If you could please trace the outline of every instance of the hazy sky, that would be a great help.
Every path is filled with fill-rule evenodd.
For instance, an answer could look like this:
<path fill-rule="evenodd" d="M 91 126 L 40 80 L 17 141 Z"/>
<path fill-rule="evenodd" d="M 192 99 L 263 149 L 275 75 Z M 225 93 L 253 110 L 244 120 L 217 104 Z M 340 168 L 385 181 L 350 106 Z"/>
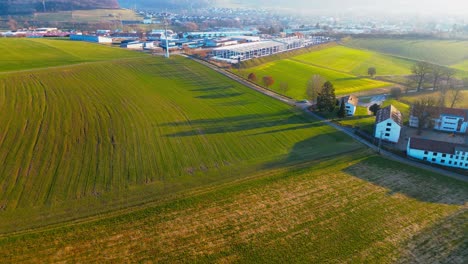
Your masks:
<path fill-rule="evenodd" d="M 468 0 L 379 0 L 299 0 L 234 0 L 230 0 L 234 2 L 242 2 L 246 3 L 261 2 L 267 6 L 272 6 L 276 5 L 284 7 L 299 8 L 326 9 L 324 10 L 332 11 L 337 9 L 346 10 L 377 10 L 383 12 L 399 12 L 422 13 L 426 14 L 435 13 L 446 13 L 464 14 L 468 15 Z"/>

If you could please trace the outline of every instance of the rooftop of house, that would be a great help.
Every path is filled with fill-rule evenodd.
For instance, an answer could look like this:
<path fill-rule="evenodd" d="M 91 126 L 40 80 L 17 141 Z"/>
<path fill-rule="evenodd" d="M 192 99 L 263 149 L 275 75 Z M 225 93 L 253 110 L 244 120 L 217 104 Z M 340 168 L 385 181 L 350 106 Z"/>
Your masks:
<path fill-rule="evenodd" d="M 342 98 L 342 102 L 343 101 L 346 103 L 353 104 L 351 105 L 357 106 L 359 101 L 359 98 L 357 96 L 353 95 L 348 95 L 350 96 L 346 96 Z"/>
<path fill-rule="evenodd" d="M 419 138 L 410 138 L 410 142 L 409 144 L 411 149 L 425 150 L 426 151 L 436 152 L 448 154 L 454 154 L 457 152 L 455 151 L 460 151 L 467 152 L 468 150 L 468 145 L 462 145 L 448 142 L 431 140 Z"/>
<path fill-rule="evenodd" d="M 402 126 L 403 121 L 402 117 L 401 112 L 392 105 L 391 105 L 381 109 L 377 112 L 376 118 L 376 122 L 377 124 L 387 120 L 391 118 L 393 120 L 399 125 Z"/>
<path fill-rule="evenodd" d="M 462 109 L 443 107 L 428 107 L 427 110 L 429 112 L 435 117 L 446 116 L 453 116 L 460 117 L 464 118 L 465 121 L 468 121 L 468 109 Z"/>

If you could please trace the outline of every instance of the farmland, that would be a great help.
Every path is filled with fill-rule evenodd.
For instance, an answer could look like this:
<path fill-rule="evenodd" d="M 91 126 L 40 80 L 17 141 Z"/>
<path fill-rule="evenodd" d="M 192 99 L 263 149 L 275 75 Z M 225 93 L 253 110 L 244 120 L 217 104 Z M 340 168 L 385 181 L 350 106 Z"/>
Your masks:
<path fill-rule="evenodd" d="M 73 43 L 69 41 L 58 40 L 28 39 L 16 39 L 0 38 L 0 53 L 2 56 L 0 67 L 0 72 L 24 70 L 39 68 L 58 66 L 88 62 L 110 60 L 114 58 L 131 58 L 145 56 L 142 54 L 128 51 L 116 48 L 112 48 L 88 43 L 79 42 Z"/>
<path fill-rule="evenodd" d="M 145 209 L 87 223 L 62 227 L 34 234 L 26 234 L 0 240 L 0 262 L 140 262 L 151 261 L 167 263 L 172 262 L 232 262 L 253 263 L 277 261 L 282 262 L 327 262 L 331 258 L 337 262 L 367 262 L 372 263 L 411 262 L 417 259 L 426 262 L 462 263 L 466 252 L 464 227 L 468 216 L 465 204 L 468 194 L 468 186 L 430 173 L 421 171 L 362 152 L 347 156 L 303 164 L 292 168 L 269 169 L 252 175 L 249 179 L 229 183 L 202 191 L 186 193 L 182 197 L 151 206 Z"/>
<path fill-rule="evenodd" d="M 364 38 L 360 39 L 353 39 L 346 42 L 347 46 L 355 48 L 366 49 L 408 58 L 427 61 L 448 66 L 455 65 L 467 59 L 468 49 L 468 41 L 431 40 L 407 40 L 395 39 Z"/>
<path fill-rule="evenodd" d="M 0 263 L 97 262 L 266 262 L 274 260 L 285 262 L 358 262 L 383 263 L 414 260 L 462 263 L 466 251 L 464 226 L 467 216 L 468 184 L 379 157 L 342 133 L 299 111 L 241 85 L 191 60 L 181 57 L 167 59 L 122 51 L 108 47 L 95 46 L 101 57 L 90 52 L 79 43 L 44 40 L 43 45 L 32 46 L 28 52 L 46 55 L 50 47 L 59 45 L 59 51 L 69 49 L 80 62 L 71 59 L 63 52 L 62 64 L 53 64 L 45 57 L 34 64 L 4 66 L 0 81 Z M 354 78 L 351 74 L 286 60 L 290 62 Z M 21 56 L 14 46 L 10 46 L 12 56 Z"/>
<path fill-rule="evenodd" d="M 3 162 L 0 171 L 0 185 L 4 191 L 0 194 L 0 205 L 7 210 L 0 224 L 0 230 L 21 226 L 16 212 L 28 212 L 23 225 L 35 224 L 29 219 L 46 214 L 53 214 L 55 210 L 66 210 L 71 203 L 77 211 L 68 217 L 79 217 L 82 213 L 91 214 L 127 203 L 140 202 L 147 198 L 171 193 L 188 188 L 239 177 L 257 169 L 265 164 L 293 155 L 287 162 L 297 162 L 351 151 L 362 147 L 349 138 L 314 120 L 296 112 L 283 104 L 237 84 L 187 59 L 175 58 L 170 61 L 149 57 L 96 62 L 58 68 L 5 74 L 0 76 L 0 127 L 0 158 Z M 103 200 L 113 204 L 95 205 L 96 211 L 85 212 L 90 203 Z M 325 142 L 336 144 L 337 148 L 329 148 Z M 44 222 L 57 220 L 50 217 Z"/>
<path fill-rule="evenodd" d="M 295 57 L 295 59 L 307 63 L 316 65 L 322 67 L 344 72 L 358 76 L 367 76 L 368 67 L 375 67 L 377 70 L 377 75 L 406 75 L 411 74 L 411 67 L 414 63 L 414 61 L 381 54 L 374 52 L 355 49 L 342 46 L 338 46 L 321 50 L 317 52 L 313 52 Z"/>
<path fill-rule="evenodd" d="M 389 86 L 391 84 L 384 82 L 370 79 L 362 77 L 358 77 L 350 74 L 312 65 L 293 59 L 285 59 L 283 60 L 275 61 L 251 68 L 242 70 L 241 74 L 246 77 L 251 71 L 261 78 L 263 76 L 272 76 L 276 82 L 271 88 L 274 90 L 279 91 L 280 83 L 284 82 L 288 84 L 289 90 L 284 94 L 293 98 L 300 99 L 305 97 L 306 84 L 309 78 L 316 74 L 320 75 L 333 83 L 336 90 L 336 95 L 344 95 L 359 92 L 366 91 Z"/>
<path fill-rule="evenodd" d="M 277 60 L 268 62 L 258 65 L 255 63 L 245 63 L 243 68 L 240 74 L 245 77 L 252 72 L 256 74 L 260 79 L 257 83 L 261 84 L 261 77 L 266 76 L 272 76 L 275 80 L 275 84 L 270 88 L 279 92 L 281 83 L 287 83 L 290 89 L 284 94 L 297 99 L 304 98 L 307 80 L 313 75 L 317 74 L 332 82 L 335 87 L 337 95 L 345 95 L 355 93 L 359 93 L 391 86 L 391 83 L 368 78 L 368 67 L 375 67 L 377 70 L 377 76 L 386 75 L 395 76 L 411 74 L 411 67 L 415 62 L 411 60 L 382 54 L 375 52 L 349 48 L 344 46 L 328 45 L 321 49 L 316 49 L 304 54 L 294 55 L 289 57 L 283 56 Z M 258 61 L 262 61 L 261 57 Z M 256 65 L 252 67 L 248 66 Z"/>

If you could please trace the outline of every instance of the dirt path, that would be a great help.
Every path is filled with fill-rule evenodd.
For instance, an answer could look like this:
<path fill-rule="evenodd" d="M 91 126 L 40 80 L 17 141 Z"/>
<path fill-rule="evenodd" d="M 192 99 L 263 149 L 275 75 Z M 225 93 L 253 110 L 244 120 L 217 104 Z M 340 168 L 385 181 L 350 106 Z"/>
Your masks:
<path fill-rule="evenodd" d="M 247 81 L 240 77 L 204 61 L 186 56 L 184 56 L 208 67 L 244 85 L 261 93 L 283 102 L 291 106 L 297 107 L 302 110 L 307 114 L 326 123 L 328 125 L 344 133 L 375 151 L 386 158 L 396 161 L 418 168 L 434 172 L 455 179 L 466 182 L 468 182 L 468 176 L 452 172 L 437 168 L 405 158 L 399 156 L 390 152 L 380 149 L 376 146 L 356 135 L 352 129 L 342 127 L 332 122 L 328 119 L 323 118 L 308 110 L 308 104 L 296 104 L 296 100 L 284 96 Z"/>

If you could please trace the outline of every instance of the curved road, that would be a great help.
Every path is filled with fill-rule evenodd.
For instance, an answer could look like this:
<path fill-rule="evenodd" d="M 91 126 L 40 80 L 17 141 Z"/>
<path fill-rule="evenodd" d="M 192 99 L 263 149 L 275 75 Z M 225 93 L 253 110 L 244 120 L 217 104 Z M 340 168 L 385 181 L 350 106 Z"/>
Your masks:
<path fill-rule="evenodd" d="M 376 146 L 356 135 L 352 129 L 342 127 L 332 122 L 328 119 L 319 116 L 309 110 L 307 104 L 297 105 L 295 100 L 272 91 L 250 82 L 232 73 L 222 69 L 214 65 L 201 60 L 183 55 L 186 57 L 210 68 L 228 77 L 233 80 L 242 84 L 261 93 L 292 106 L 300 108 L 307 114 L 315 118 L 320 120 L 351 137 L 357 141 L 363 144 L 377 152 L 381 155 L 389 159 L 422 169 L 430 171 L 462 181 L 468 182 L 468 177 L 460 174 L 448 171 L 421 163 L 402 157 L 390 152 L 380 149 Z"/>

